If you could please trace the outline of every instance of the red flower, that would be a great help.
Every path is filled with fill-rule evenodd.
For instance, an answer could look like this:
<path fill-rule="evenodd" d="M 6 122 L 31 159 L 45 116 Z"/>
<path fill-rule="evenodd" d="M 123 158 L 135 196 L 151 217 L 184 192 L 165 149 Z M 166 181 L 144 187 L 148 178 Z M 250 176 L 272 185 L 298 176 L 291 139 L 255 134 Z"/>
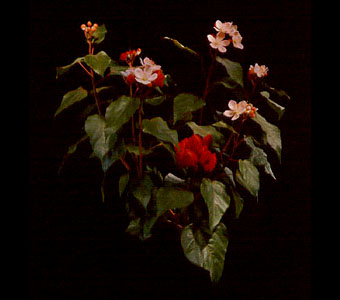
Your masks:
<path fill-rule="evenodd" d="M 211 135 L 206 135 L 203 139 L 198 135 L 194 134 L 191 137 L 183 139 L 179 144 L 179 149 L 175 146 L 176 156 L 176 162 L 178 166 L 182 168 L 187 167 L 191 167 L 197 169 L 199 165 L 207 172 L 211 172 L 215 168 L 217 160 L 215 153 L 211 153 L 208 148 L 212 146 L 212 139 Z"/>
<path fill-rule="evenodd" d="M 135 75 L 133 74 L 129 74 L 126 78 L 125 80 L 128 85 L 130 85 L 136 82 Z"/>
<path fill-rule="evenodd" d="M 136 56 L 137 56 L 141 53 L 141 49 L 139 47 L 137 50 L 133 50 L 127 51 L 123 53 L 121 53 L 120 58 L 120 60 L 126 62 L 131 68 L 134 60 Z"/>
<path fill-rule="evenodd" d="M 199 162 L 202 166 L 205 172 L 211 172 L 215 167 L 217 161 L 216 154 L 214 153 L 212 153 L 208 150 L 207 150 L 203 152 L 200 157 Z"/>
<path fill-rule="evenodd" d="M 157 74 L 157 78 L 152 82 L 152 86 L 154 87 L 158 86 L 163 87 L 165 77 L 161 69 L 155 72 L 153 72 Z"/>

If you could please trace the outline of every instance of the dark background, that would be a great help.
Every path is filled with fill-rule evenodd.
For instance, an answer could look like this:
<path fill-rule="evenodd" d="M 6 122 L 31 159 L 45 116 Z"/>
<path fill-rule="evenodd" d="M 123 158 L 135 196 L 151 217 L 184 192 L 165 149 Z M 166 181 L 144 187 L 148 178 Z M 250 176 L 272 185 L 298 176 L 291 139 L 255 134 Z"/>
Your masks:
<path fill-rule="evenodd" d="M 29 10 L 29 182 L 27 246 L 28 275 L 28 299 L 241 299 L 311 299 L 311 176 L 310 171 L 311 85 L 311 5 L 309 1 L 133 1 L 30 1 Z M 152 57 L 168 74 L 180 66 L 185 70 L 175 78 L 183 84 L 190 83 L 192 62 L 171 54 L 160 37 L 169 35 L 201 53 L 207 50 L 206 35 L 214 32 L 213 25 L 217 19 L 235 22 L 243 38 L 244 50 L 230 53 L 245 66 L 257 62 L 269 67 L 268 82 L 271 86 L 285 90 L 292 99 L 280 124 L 283 142 L 282 165 L 276 172 L 278 181 L 265 180 L 261 185 L 259 203 L 246 203 L 240 219 L 233 229 L 227 253 L 224 272 L 218 286 L 212 287 L 207 273 L 192 265 L 184 257 L 176 231 L 170 227 L 155 233 L 151 240 L 143 244 L 124 235 L 126 224 L 124 209 L 114 194 L 103 205 L 100 195 L 101 174 L 98 162 L 82 156 L 82 151 L 68 160 L 59 176 L 57 172 L 67 148 L 79 138 L 77 134 L 82 124 L 70 113 L 54 120 L 53 116 L 64 94 L 89 79 L 79 69 L 56 81 L 55 67 L 69 64 L 76 58 L 87 54 L 87 48 L 79 25 L 89 20 L 106 25 L 108 32 L 105 40 L 95 51 L 105 50 L 111 58 L 118 60 L 120 52 L 141 47 L 144 56 Z"/>

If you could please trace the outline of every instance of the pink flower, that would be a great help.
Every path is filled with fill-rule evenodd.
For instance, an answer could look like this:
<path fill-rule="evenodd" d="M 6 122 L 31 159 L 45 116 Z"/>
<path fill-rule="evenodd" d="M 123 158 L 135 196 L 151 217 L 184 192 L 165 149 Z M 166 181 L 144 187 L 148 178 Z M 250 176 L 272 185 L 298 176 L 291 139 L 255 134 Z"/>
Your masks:
<path fill-rule="evenodd" d="M 244 100 L 238 103 L 234 100 L 230 100 L 228 104 L 229 110 L 224 111 L 223 115 L 227 116 L 225 117 L 230 117 L 232 121 L 238 119 L 240 115 L 244 113 L 246 110 L 246 108 L 248 103 L 245 101 Z"/>
<path fill-rule="evenodd" d="M 259 66 L 257 62 L 255 65 L 256 66 L 250 65 L 249 70 L 248 72 L 249 76 L 254 76 L 254 74 L 256 74 L 255 76 L 260 77 L 258 78 L 267 76 L 267 72 L 269 71 L 268 67 L 267 67 L 264 65 Z"/>
<path fill-rule="evenodd" d="M 218 19 L 215 23 L 215 25 L 214 29 L 219 32 L 221 32 L 228 35 L 232 36 L 235 31 L 237 31 L 237 26 L 232 24 L 232 22 L 225 22 L 223 23 L 219 20 Z"/>
<path fill-rule="evenodd" d="M 224 40 L 225 36 L 226 35 L 222 32 L 218 32 L 216 36 L 209 34 L 207 37 L 210 43 L 210 46 L 215 49 L 219 49 L 217 50 L 224 54 L 227 50 L 226 48 L 230 43 L 230 41 L 228 40 Z"/>
<path fill-rule="evenodd" d="M 245 114 L 250 117 L 253 118 L 255 117 L 256 111 L 259 109 L 257 108 L 250 103 L 247 103 L 246 108 L 244 114 Z"/>
<path fill-rule="evenodd" d="M 242 37 L 238 31 L 237 31 L 233 33 L 232 38 L 232 42 L 234 47 L 236 48 L 243 49 L 244 47 L 241 42 L 242 42 L 243 37 L 242 39 Z"/>
<path fill-rule="evenodd" d="M 135 68 L 134 72 L 136 81 L 145 85 L 149 85 L 158 77 L 157 73 L 153 73 L 153 72 L 152 68 L 145 68 L 137 67 L 139 68 Z"/>

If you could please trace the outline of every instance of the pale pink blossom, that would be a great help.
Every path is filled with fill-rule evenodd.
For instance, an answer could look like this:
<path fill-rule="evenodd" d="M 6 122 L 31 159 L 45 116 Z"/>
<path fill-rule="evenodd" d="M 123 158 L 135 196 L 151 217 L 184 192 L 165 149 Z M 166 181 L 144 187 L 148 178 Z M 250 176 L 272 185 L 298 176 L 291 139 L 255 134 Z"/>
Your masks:
<path fill-rule="evenodd" d="M 242 42 L 242 38 L 243 39 L 241 35 L 238 31 L 235 31 L 232 36 L 232 42 L 234 47 L 236 48 L 243 49 L 244 47 L 241 42 Z"/>
<path fill-rule="evenodd" d="M 255 73 L 257 77 L 262 77 L 267 76 L 268 71 L 269 71 L 268 67 L 267 67 L 264 65 L 259 66 L 257 62 L 255 65 L 256 66 L 250 65 L 249 72 L 250 74 L 254 74 Z"/>
<path fill-rule="evenodd" d="M 136 81 L 145 85 L 149 85 L 158 77 L 157 73 L 153 73 L 153 72 L 152 68 L 148 67 L 144 68 L 140 67 L 134 69 L 134 73 Z"/>
<path fill-rule="evenodd" d="M 144 68 L 145 69 L 150 69 L 153 71 L 151 72 L 157 71 L 161 69 L 161 66 L 160 65 L 156 65 L 154 61 L 147 57 L 145 57 L 144 60 L 141 58 L 140 59 L 141 64 Z"/>
<path fill-rule="evenodd" d="M 240 115 L 244 113 L 248 104 L 245 100 L 244 102 L 244 100 L 238 103 L 234 100 L 230 100 L 228 104 L 229 110 L 224 111 L 223 115 L 227 116 L 225 117 L 230 117 L 232 121 L 238 119 Z"/>
<path fill-rule="evenodd" d="M 233 33 L 237 28 L 237 26 L 232 24 L 232 22 L 225 22 L 223 23 L 219 20 L 218 19 L 215 23 L 214 29 L 219 32 L 221 32 L 225 34 L 229 34 L 231 36 Z"/>
<path fill-rule="evenodd" d="M 210 46 L 215 49 L 219 49 L 217 50 L 224 54 L 227 50 L 226 48 L 230 43 L 230 41 L 228 40 L 224 40 L 225 36 L 225 34 L 221 32 L 218 32 L 216 36 L 210 35 L 212 34 L 207 35 L 207 37 L 210 43 Z"/>
<path fill-rule="evenodd" d="M 121 73 L 125 78 L 132 74 L 134 75 L 134 69 L 136 68 L 129 68 L 125 71 L 121 71 Z"/>
<path fill-rule="evenodd" d="M 247 103 L 244 113 L 252 118 L 256 116 L 255 115 L 256 111 L 258 111 L 258 108 L 257 108 L 250 103 Z"/>

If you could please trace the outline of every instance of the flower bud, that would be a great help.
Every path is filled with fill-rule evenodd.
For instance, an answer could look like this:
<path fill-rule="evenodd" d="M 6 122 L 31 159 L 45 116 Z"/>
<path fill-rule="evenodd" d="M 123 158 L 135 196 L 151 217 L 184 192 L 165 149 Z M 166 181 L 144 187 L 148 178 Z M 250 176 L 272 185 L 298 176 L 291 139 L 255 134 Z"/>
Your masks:
<path fill-rule="evenodd" d="M 89 20 L 87 23 L 88 28 L 89 27 L 93 26 L 92 25 L 92 24 Z"/>
<path fill-rule="evenodd" d="M 86 25 L 84 24 L 82 24 L 80 28 L 81 28 L 81 30 L 85 31 L 86 29 Z"/>

